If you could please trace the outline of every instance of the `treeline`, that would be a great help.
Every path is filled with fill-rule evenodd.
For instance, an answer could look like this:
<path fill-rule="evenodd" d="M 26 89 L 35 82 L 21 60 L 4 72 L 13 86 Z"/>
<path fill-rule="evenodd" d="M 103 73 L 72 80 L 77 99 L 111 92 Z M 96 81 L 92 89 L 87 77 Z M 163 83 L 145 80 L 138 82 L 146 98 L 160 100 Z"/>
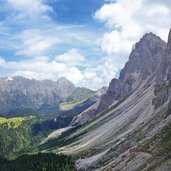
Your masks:
<path fill-rule="evenodd" d="M 19 157 L 14 160 L 9 160 L 0 157 L 0 171 L 76 171 L 74 164 L 74 162 L 70 156 L 54 154 L 55 153 L 38 153 L 40 154 L 28 155 L 24 155 Z"/>

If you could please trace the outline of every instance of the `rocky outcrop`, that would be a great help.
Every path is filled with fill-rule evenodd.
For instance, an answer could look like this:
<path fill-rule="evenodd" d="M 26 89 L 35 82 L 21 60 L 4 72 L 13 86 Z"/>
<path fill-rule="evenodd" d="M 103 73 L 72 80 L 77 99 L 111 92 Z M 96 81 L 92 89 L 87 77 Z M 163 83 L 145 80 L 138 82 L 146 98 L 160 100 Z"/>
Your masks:
<path fill-rule="evenodd" d="M 156 109 L 162 105 L 166 102 L 171 100 L 171 30 L 170 30 L 168 38 L 167 48 L 164 55 L 163 60 L 161 63 L 159 70 L 158 70 L 156 79 L 155 94 L 156 96 L 153 102 Z"/>

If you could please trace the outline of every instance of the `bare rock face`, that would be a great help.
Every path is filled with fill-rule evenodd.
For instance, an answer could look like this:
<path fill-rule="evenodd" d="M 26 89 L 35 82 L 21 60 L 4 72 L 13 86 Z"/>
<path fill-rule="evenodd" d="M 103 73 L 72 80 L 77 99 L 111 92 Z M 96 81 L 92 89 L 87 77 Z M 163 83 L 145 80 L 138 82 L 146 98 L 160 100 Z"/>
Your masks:
<path fill-rule="evenodd" d="M 167 48 L 165 52 L 165 54 L 161 63 L 161 65 L 157 73 L 156 82 L 155 93 L 156 97 L 153 102 L 156 109 L 162 105 L 166 102 L 171 100 L 171 30 L 170 30 L 168 38 Z"/>
<path fill-rule="evenodd" d="M 160 64 L 166 48 L 166 43 L 157 36 L 152 33 L 147 33 L 149 34 L 145 34 L 135 46 L 131 53 L 129 57 L 129 59 L 124 68 L 121 72 L 119 78 L 120 79 L 113 79 L 110 83 L 109 88 L 107 94 L 107 98 L 105 95 L 102 99 L 98 108 L 99 110 L 98 112 L 106 108 L 110 105 L 116 101 L 120 100 L 128 95 L 138 87 L 141 83 L 143 81 L 150 78 L 151 77 L 155 77 L 156 72 Z"/>
<path fill-rule="evenodd" d="M 144 80 L 153 79 L 156 75 L 156 73 L 161 62 L 166 49 L 166 43 L 153 33 L 147 33 L 141 38 L 139 42 L 135 44 L 134 48 L 131 53 L 129 57 L 129 59 L 125 66 L 121 72 L 119 78 L 117 79 L 114 78 L 110 83 L 109 86 L 107 93 L 103 96 L 102 97 L 100 101 L 85 111 L 84 110 L 84 115 L 80 116 L 77 119 L 77 123 L 83 123 L 91 119 L 99 113 L 105 110 L 111 105 L 115 102 L 119 101 L 124 98 L 126 97 L 134 91 Z M 86 115 L 92 116 L 90 117 L 86 117 Z M 82 119 L 85 118 L 87 119 Z"/>

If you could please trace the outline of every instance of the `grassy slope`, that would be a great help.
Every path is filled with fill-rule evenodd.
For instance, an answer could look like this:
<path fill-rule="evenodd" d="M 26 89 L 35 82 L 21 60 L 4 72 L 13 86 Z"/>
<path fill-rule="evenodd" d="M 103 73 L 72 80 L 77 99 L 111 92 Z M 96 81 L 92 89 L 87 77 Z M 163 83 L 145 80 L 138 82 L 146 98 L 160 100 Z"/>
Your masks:
<path fill-rule="evenodd" d="M 60 110 L 65 111 L 73 109 L 74 107 L 82 103 L 93 95 L 94 92 L 93 91 L 86 88 L 76 88 L 76 90 L 71 94 L 73 95 L 67 96 L 69 97 L 63 99 L 62 103 L 60 103 Z"/>
<path fill-rule="evenodd" d="M 66 103 L 68 102 L 66 102 L 60 103 L 60 110 L 63 111 L 71 110 L 72 109 L 76 106 L 84 102 L 85 101 L 75 101 L 77 102 L 73 101 L 71 102 Z"/>
<path fill-rule="evenodd" d="M 60 116 L 69 117 L 67 116 L 73 117 L 79 114 L 95 103 L 96 102 L 91 99 L 92 95 L 93 97 L 94 92 L 91 90 L 84 88 L 76 88 L 72 95 L 68 96 L 68 97 L 63 99 L 61 103 L 59 105 L 60 112 Z"/>
<path fill-rule="evenodd" d="M 82 101 L 89 98 L 90 96 L 91 98 L 91 94 L 92 96 L 94 92 L 93 91 L 86 88 L 76 88 L 76 90 L 72 93 L 73 94 L 68 97 L 62 100 L 65 102 L 75 102 Z"/>

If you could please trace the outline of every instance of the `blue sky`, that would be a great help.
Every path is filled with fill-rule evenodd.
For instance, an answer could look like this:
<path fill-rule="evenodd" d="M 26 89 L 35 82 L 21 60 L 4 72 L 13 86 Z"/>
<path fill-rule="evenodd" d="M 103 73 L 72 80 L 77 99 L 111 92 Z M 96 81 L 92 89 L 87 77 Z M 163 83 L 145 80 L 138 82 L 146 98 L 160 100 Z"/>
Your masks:
<path fill-rule="evenodd" d="M 20 75 L 28 78 L 57 80 L 60 77 L 64 76 L 70 80 L 78 86 L 83 86 L 95 89 L 108 85 L 109 81 L 113 78 L 118 76 L 120 70 L 124 65 L 127 60 L 133 44 L 138 41 L 143 34 L 151 31 L 158 35 L 166 41 L 167 35 L 171 22 L 171 2 L 167 0 L 161 1 L 157 0 L 153 1 L 141 0 L 80 0 L 76 1 L 70 0 L 0 0 L 0 77 Z"/>

